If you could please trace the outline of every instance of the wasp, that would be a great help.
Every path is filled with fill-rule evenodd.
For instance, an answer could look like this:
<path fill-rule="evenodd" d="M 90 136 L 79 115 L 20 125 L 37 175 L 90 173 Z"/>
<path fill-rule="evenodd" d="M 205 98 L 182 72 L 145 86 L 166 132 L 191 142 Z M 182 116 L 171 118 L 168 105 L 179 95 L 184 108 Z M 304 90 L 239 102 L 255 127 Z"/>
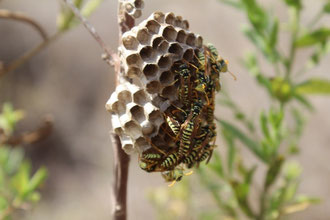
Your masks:
<path fill-rule="evenodd" d="M 200 157 L 199 159 L 198 157 L 198 161 L 201 162 L 207 159 L 206 164 L 208 163 L 212 156 L 213 150 L 215 146 L 215 145 L 206 144 L 204 150 L 204 151 Z"/>
<path fill-rule="evenodd" d="M 179 98 L 185 106 L 189 106 L 190 105 L 191 91 L 191 84 L 190 80 L 191 78 L 191 74 L 187 64 L 181 64 L 179 67 L 179 71 L 176 71 L 179 73 L 181 81 L 180 83 L 180 87 Z"/>
<path fill-rule="evenodd" d="M 193 172 L 191 171 L 187 173 L 184 173 L 184 169 L 182 167 L 178 167 L 173 170 L 169 171 L 166 171 L 161 173 L 163 178 L 164 178 L 166 182 L 173 182 L 167 186 L 171 187 L 177 182 L 182 180 L 183 176 L 188 176 L 192 174 Z"/>

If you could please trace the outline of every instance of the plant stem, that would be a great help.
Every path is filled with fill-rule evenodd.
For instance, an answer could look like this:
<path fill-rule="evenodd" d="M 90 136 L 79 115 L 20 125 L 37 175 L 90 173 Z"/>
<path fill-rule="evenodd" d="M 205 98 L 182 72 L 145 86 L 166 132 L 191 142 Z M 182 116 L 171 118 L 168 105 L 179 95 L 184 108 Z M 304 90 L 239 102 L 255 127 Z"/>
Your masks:
<path fill-rule="evenodd" d="M 14 12 L 4 9 L 0 9 L 0 18 L 6 19 L 10 19 L 23 22 L 28 24 L 35 28 L 43 39 L 43 40 L 47 40 L 48 37 L 46 32 L 39 23 L 35 21 L 35 20 L 20 12 Z"/>
<path fill-rule="evenodd" d="M 263 190 L 260 197 L 260 202 L 259 206 L 260 208 L 259 215 L 255 218 L 258 220 L 264 220 L 265 218 L 267 208 L 266 203 L 268 195 L 268 189 L 269 187 L 264 186 Z"/>
<path fill-rule="evenodd" d="M 286 72 L 285 76 L 288 80 L 291 73 L 294 62 L 296 53 L 295 41 L 296 42 L 298 35 L 299 31 L 299 27 L 300 15 L 299 9 L 293 8 L 291 13 L 294 15 L 291 15 L 292 17 L 291 25 L 293 30 L 292 31 L 290 47 L 289 56 L 287 60 L 286 68 Z"/>
<path fill-rule="evenodd" d="M 118 135 L 112 133 L 112 143 L 114 155 L 114 173 L 113 192 L 112 196 L 113 200 L 113 204 L 112 217 L 113 220 L 126 220 L 127 214 L 127 207 L 126 203 L 127 193 L 128 171 L 130 158 L 122 149 L 121 143 Z"/>

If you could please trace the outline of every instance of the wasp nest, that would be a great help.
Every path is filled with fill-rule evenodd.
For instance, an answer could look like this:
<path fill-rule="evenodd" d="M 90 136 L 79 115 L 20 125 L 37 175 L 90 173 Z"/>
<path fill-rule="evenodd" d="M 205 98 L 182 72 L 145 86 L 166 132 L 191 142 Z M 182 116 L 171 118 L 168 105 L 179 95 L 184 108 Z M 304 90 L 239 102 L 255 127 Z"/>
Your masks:
<path fill-rule="evenodd" d="M 167 181 L 178 180 L 182 177 L 182 169 L 177 167 L 184 163 L 189 168 L 210 157 L 213 149 L 216 135 L 216 130 L 214 121 L 214 108 L 215 92 L 220 90 L 220 83 L 219 79 L 220 73 L 227 71 L 227 63 L 219 57 L 217 51 L 212 45 L 204 46 L 202 37 L 189 31 L 189 25 L 187 21 L 171 13 L 164 14 L 160 12 L 155 12 L 147 19 L 122 35 L 122 44 L 119 48 L 124 80 L 116 89 L 105 106 L 112 115 L 112 124 L 114 131 L 120 137 L 124 151 L 128 153 L 139 152 L 140 168 L 150 172 L 162 172 L 164 177 Z"/>

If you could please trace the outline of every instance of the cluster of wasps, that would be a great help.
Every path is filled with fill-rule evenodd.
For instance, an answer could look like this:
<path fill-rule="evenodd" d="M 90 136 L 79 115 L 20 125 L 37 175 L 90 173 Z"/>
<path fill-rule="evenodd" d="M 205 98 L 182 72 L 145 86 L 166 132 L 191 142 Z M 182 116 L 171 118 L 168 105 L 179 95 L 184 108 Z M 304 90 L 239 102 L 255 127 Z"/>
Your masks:
<path fill-rule="evenodd" d="M 200 164 L 199 163 L 206 160 L 206 164 L 210 160 L 213 150 L 216 146 L 215 144 L 216 134 L 216 124 L 214 123 L 215 93 L 220 90 L 220 72 L 228 72 L 227 61 L 221 58 L 213 45 L 209 44 L 203 47 L 203 51 L 197 51 L 193 62 L 181 61 L 174 64 L 174 68 L 176 73 L 176 78 L 175 82 L 178 87 L 178 103 L 174 103 L 164 112 L 165 126 L 161 128 L 172 140 L 175 145 L 174 147 L 161 148 L 151 143 L 152 148 L 140 154 L 139 159 L 139 164 L 142 169 L 148 172 L 161 172 L 164 179 L 168 182 L 172 182 L 171 187 L 176 181 L 180 181 L 184 175 L 190 175 L 192 172 L 185 173 L 185 167 L 189 169 Z"/>

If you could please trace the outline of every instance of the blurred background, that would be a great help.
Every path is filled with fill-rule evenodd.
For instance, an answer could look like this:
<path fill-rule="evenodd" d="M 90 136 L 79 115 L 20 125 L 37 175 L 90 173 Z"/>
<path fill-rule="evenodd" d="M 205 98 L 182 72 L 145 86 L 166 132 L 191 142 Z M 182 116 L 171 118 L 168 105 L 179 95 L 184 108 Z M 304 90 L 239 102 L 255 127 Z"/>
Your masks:
<path fill-rule="evenodd" d="M 49 138 L 25 149 L 35 168 L 45 164 L 49 171 L 49 176 L 42 190 L 42 200 L 33 210 L 25 215 L 24 219 L 109 219 L 111 207 L 111 187 L 113 167 L 112 149 L 109 136 L 110 126 L 110 116 L 103 107 L 114 89 L 114 71 L 101 60 L 101 49 L 83 26 L 79 26 L 62 35 L 59 39 L 14 72 L 8 73 L 0 79 L 0 105 L 6 101 L 11 101 L 16 109 L 24 109 L 27 118 L 18 125 L 19 130 L 29 129 L 38 124 L 42 115 L 49 113 L 53 115 L 55 120 L 53 132 Z M 223 85 L 235 100 L 244 107 L 243 111 L 248 115 L 254 116 L 255 111 L 268 105 L 266 92 L 257 87 L 255 82 L 242 66 L 240 60 L 245 51 L 255 50 L 241 31 L 241 25 L 247 22 L 243 14 L 214 0 L 146 0 L 142 18 L 146 18 L 154 11 L 171 12 L 182 16 L 190 22 L 190 30 L 203 36 L 205 42 L 212 42 L 218 49 L 223 57 L 229 60 L 230 69 L 239 78 L 235 82 L 230 75 L 225 74 L 222 79 Z M 303 172 L 300 192 L 321 198 L 322 202 L 292 217 L 292 219 L 330 219 L 330 166 L 328 165 L 330 152 L 330 119 L 329 115 L 330 99 L 326 97 L 313 97 L 312 102 L 315 106 L 316 111 L 309 115 L 307 124 L 301 143 L 301 152 L 295 159 L 302 164 Z M 146 196 L 150 189 L 166 185 L 159 174 L 148 174 L 138 167 L 136 156 L 132 156 L 129 175 L 128 198 L 128 219 L 156 219 L 156 213 Z M 29 49 L 34 47 L 42 40 L 38 34 L 28 26 L 18 22 L 0 19 L 0 60 L 6 62 L 13 60 Z M 51 34 L 56 31 L 56 17 L 60 8 L 59 1 L 19 0 L 1 0 L 0 8 L 23 12 L 33 17 Z M 117 13 L 117 1 L 105 1 L 89 19 L 111 48 L 116 49 L 118 41 Z M 320 7 L 321 1 L 304 1 L 303 22 L 311 19 L 311 15 Z M 274 0 L 262 1 L 265 6 L 272 5 L 274 11 L 283 22 L 288 19 L 282 3 Z M 318 68 L 314 69 L 311 74 L 329 79 L 330 56 L 327 56 Z M 218 116 L 225 117 L 230 113 L 217 106 L 216 112 Z M 298 58 L 297 63 L 305 63 L 305 57 L 303 52 Z M 322 23 L 329 24 L 330 16 L 323 18 Z M 288 36 L 282 35 L 279 42 L 285 42 Z M 221 151 L 221 141 L 218 137 L 219 146 L 217 150 Z M 195 194 L 205 195 L 202 189 Z M 251 157 L 247 151 L 246 158 Z M 201 197 L 193 196 L 196 200 Z M 191 179 L 197 178 L 192 175 Z"/>

